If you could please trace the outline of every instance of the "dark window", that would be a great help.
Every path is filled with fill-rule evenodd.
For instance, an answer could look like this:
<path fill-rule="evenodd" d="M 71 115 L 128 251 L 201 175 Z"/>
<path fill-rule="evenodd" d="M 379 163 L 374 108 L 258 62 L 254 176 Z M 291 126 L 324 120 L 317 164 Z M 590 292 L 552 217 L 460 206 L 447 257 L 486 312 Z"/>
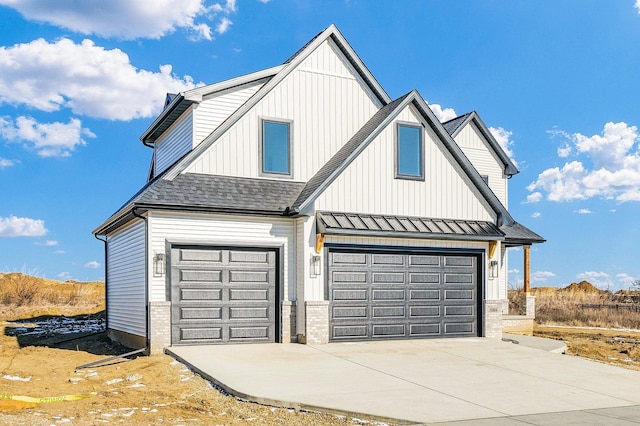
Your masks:
<path fill-rule="evenodd" d="M 290 127 L 289 123 L 263 120 L 262 125 L 262 173 L 270 173 L 291 175 L 290 144 Z"/>
<path fill-rule="evenodd" d="M 424 178 L 422 128 L 417 126 L 398 124 L 397 129 L 396 154 L 396 177 L 414 179 L 420 179 Z"/>

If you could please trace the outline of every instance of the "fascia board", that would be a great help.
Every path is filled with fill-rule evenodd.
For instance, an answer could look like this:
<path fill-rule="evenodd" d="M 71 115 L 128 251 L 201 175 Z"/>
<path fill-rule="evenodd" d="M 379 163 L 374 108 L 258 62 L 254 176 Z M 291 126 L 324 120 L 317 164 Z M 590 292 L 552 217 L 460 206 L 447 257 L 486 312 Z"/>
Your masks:
<path fill-rule="evenodd" d="M 285 66 L 280 65 L 274 67 L 237 77 L 212 84 L 192 89 L 182 93 L 185 99 L 197 102 L 201 102 L 204 96 L 210 95 L 218 92 L 242 85 L 274 76 Z"/>
<path fill-rule="evenodd" d="M 497 141 L 493 136 L 486 125 L 475 111 L 471 114 L 470 118 L 476 125 L 487 140 L 496 154 L 504 164 L 505 168 L 504 170 L 506 175 L 512 176 L 519 173 L 519 171 L 515 165 L 504 151 L 500 145 Z M 467 123 L 465 121 L 465 126 Z"/>

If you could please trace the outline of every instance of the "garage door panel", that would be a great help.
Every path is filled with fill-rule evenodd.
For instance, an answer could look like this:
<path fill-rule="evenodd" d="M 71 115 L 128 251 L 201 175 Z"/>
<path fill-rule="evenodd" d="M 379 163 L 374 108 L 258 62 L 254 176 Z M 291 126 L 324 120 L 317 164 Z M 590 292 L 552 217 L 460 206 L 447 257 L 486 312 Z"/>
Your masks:
<path fill-rule="evenodd" d="M 198 301 L 217 300 L 221 300 L 222 294 L 222 288 L 181 288 L 179 291 L 179 301 Z"/>
<path fill-rule="evenodd" d="M 207 344 L 241 342 L 276 342 L 276 254 L 274 250 L 236 249 L 224 248 L 218 249 L 182 247 L 173 247 L 171 253 L 171 292 L 172 344 Z M 221 262 L 213 268 L 209 267 L 216 258 Z"/>
<path fill-rule="evenodd" d="M 372 282 L 375 283 L 404 284 L 405 280 L 405 275 L 401 272 L 372 272 Z"/>
<path fill-rule="evenodd" d="M 405 256 L 401 255 L 390 255 L 372 254 L 372 266 L 385 266 L 390 265 L 395 266 L 404 265 L 405 261 Z"/>
<path fill-rule="evenodd" d="M 402 324 L 372 324 L 372 338 L 383 338 L 402 337 L 406 337 L 406 331 L 405 324 L 401 323 Z"/>
<path fill-rule="evenodd" d="M 196 249 L 191 248 L 187 249 L 179 249 L 178 253 L 179 253 L 178 259 L 182 262 L 222 262 L 222 251 L 213 249 Z"/>
<path fill-rule="evenodd" d="M 366 306 L 342 306 L 338 307 L 333 307 L 332 310 L 333 316 L 336 320 L 343 319 L 366 319 L 368 314 L 368 310 Z"/>
<path fill-rule="evenodd" d="M 368 289 L 364 288 L 356 288 L 358 289 L 350 288 L 346 288 L 342 289 L 334 288 L 332 291 L 332 300 L 339 301 L 366 301 L 368 298 Z"/>
<path fill-rule="evenodd" d="M 409 289 L 409 297 L 411 301 L 422 301 L 426 300 L 431 301 L 441 301 L 441 289 Z"/>
<path fill-rule="evenodd" d="M 371 301 L 375 302 L 376 301 L 388 301 L 392 300 L 399 301 L 405 301 L 405 288 L 393 289 L 375 289 L 375 287 L 372 291 Z"/>
<path fill-rule="evenodd" d="M 330 318 L 331 341 L 460 336 L 477 336 L 477 313 L 476 302 L 477 284 L 476 257 L 468 255 L 440 255 L 432 254 L 363 252 L 350 253 L 330 250 L 328 255 L 329 297 L 331 305 Z"/>
<path fill-rule="evenodd" d="M 438 318 L 442 315 L 441 312 L 441 305 L 434 305 L 432 306 L 410 306 L 409 311 L 409 318 L 413 319 L 413 318 L 417 319 L 424 318 Z"/>

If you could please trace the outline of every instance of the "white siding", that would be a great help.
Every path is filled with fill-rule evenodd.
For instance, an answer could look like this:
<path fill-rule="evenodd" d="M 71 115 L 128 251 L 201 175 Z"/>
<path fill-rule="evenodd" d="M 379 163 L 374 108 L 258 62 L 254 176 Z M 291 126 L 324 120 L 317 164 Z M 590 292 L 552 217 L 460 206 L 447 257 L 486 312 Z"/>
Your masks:
<path fill-rule="evenodd" d="M 506 208 L 507 206 L 507 187 L 508 181 L 504 173 L 504 165 L 495 154 L 489 144 L 484 138 L 475 124 L 470 121 L 458 134 L 455 139 L 458 144 L 464 153 L 474 166 L 480 175 L 488 176 L 489 180 L 489 186 Z"/>
<path fill-rule="evenodd" d="M 193 147 L 195 148 L 199 144 L 225 120 L 263 86 L 265 80 L 260 80 L 207 96 L 194 109 L 194 132 Z"/>
<path fill-rule="evenodd" d="M 448 153 L 436 135 L 428 127 L 424 133 L 425 161 L 425 181 L 395 179 L 395 127 L 397 123 L 393 122 L 378 135 L 369 145 L 316 200 L 314 209 L 343 212 L 389 214 L 426 217 L 494 221 L 494 214 L 477 190 Z M 419 123 L 418 118 L 410 105 L 398 115 L 397 121 Z"/>
<path fill-rule="evenodd" d="M 187 168 L 186 172 L 251 177 L 260 177 L 260 118 L 292 120 L 292 158 L 293 180 L 306 181 L 322 167 L 380 107 L 364 83 L 356 78 L 346 60 L 330 40 L 322 44 L 295 70 L 290 74 L 218 140 L 198 159 Z"/>
<path fill-rule="evenodd" d="M 155 175 L 157 176 L 169 167 L 186 153 L 192 149 L 193 131 L 192 125 L 193 121 L 192 110 L 189 108 L 183 113 L 179 119 L 156 140 L 155 144 Z"/>
<path fill-rule="evenodd" d="M 145 225 L 143 220 L 136 220 L 133 224 L 107 237 L 107 268 L 108 274 L 107 278 L 106 293 L 108 308 L 107 312 L 109 328 L 140 336 L 146 336 L 145 268 Z"/>
<path fill-rule="evenodd" d="M 295 245 L 294 224 L 293 220 L 242 216 L 209 215 L 150 212 L 149 217 L 149 256 L 150 260 L 157 253 L 166 253 L 165 242 L 217 245 L 251 246 L 255 244 L 284 248 L 281 264 L 283 268 L 283 274 L 281 282 L 281 298 L 288 300 L 295 300 L 295 254 L 294 249 Z M 168 289 L 168 282 L 169 270 L 165 276 L 159 277 L 150 275 L 150 301 L 164 301 L 169 300 Z"/>

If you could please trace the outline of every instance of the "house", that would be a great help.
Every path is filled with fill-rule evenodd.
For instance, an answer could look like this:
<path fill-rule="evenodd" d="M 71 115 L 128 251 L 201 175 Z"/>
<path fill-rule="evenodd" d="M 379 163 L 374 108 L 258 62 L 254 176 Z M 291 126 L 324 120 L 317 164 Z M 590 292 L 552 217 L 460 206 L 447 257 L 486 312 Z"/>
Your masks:
<path fill-rule="evenodd" d="M 111 337 L 131 346 L 146 346 L 152 354 L 172 345 L 267 342 L 320 344 L 328 342 L 470 336 L 501 337 L 507 285 L 507 248 L 544 242 L 540 236 L 515 221 L 507 209 L 508 179 L 519 171 L 474 112 L 440 124 L 417 90 L 392 100 L 334 25 L 324 30 L 281 65 L 167 97 L 166 107 L 140 138 L 153 152 L 148 183 L 93 233 L 105 242 L 108 328 Z"/>

